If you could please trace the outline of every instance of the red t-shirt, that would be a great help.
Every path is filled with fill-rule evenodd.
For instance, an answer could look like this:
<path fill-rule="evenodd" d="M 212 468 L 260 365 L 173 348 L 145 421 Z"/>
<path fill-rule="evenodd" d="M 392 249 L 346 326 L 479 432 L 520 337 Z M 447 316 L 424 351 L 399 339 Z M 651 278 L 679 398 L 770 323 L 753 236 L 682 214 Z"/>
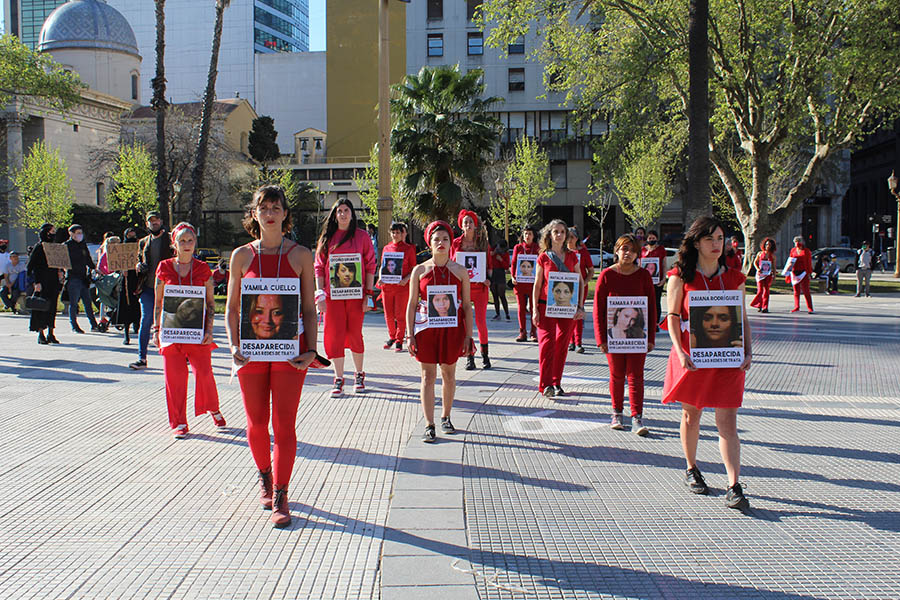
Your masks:
<path fill-rule="evenodd" d="M 416 265 L 416 250 L 414 245 L 404 242 L 395 243 L 391 242 L 382 248 L 382 257 L 384 252 L 402 252 L 404 255 L 401 272 L 401 277 L 407 277 Z M 382 287 L 388 289 L 404 287 L 406 285 L 398 284 L 390 284 L 382 283 Z M 379 274 L 381 267 L 379 265 Z"/>
<path fill-rule="evenodd" d="M 558 270 L 553 261 L 546 252 L 541 252 L 538 258 L 538 264 L 542 270 L 542 276 L 541 280 L 536 280 L 536 284 L 540 285 L 540 300 L 545 302 L 547 298 L 548 273 L 554 271 Z M 566 250 L 564 261 L 564 265 L 568 268 L 570 272 L 577 272 L 578 264 L 577 253 Z"/>
<path fill-rule="evenodd" d="M 180 276 L 176 270 L 175 265 L 176 258 L 171 258 L 162 261 L 158 264 L 156 276 L 162 283 L 172 285 L 191 285 L 196 286 L 205 285 L 206 281 L 212 276 L 211 270 L 207 263 L 196 258 L 193 259 L 191 268 L 186 276 Z"/>
<path fill-rule="evenodd" d="M 586 247 L 583 245 L 577 249 L 577 253 L 578 257 L 580 270 L 582 276 L 587 284 L 588 271 L 593 267 L 590 253 Z"/>
<path fill-rule="evenodd" d="M 511 262 L 508 252 L 503 252 L 492 250 L 489 254 L 490 269 L 496 269 L 509 270 Z"/>
<path fill-rule="evenodd" d="M 595 287 L 594 308 L 593 312 L 594 318 L 595 339 L 601 344 L 607 342 L 607 298 L 611 296 L 643 296 L 647 298 L 648 320 L 647 324 L 648 340 L 651 344 L 655 343 L 656 326 L 657 321 L 654 285 L 649 271 L 643 268 L 638 268 L 632 274 L 624 275 L 610 267 L 602 271 Z"/>

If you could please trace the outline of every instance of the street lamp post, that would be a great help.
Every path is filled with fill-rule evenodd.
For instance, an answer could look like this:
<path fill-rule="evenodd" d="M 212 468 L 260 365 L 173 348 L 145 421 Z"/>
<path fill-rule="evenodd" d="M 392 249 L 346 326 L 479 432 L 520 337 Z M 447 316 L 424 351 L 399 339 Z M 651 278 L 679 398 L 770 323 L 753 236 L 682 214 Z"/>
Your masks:
<path fill-rule="evenodd" d="M 379 0 L 379 42 L 378 46 L 379 56 L 379 137 L 378 158 L 379 162 L 377 211 L 378 215 L 378 245 L 382 248 L 390 242 L 390 236 L 389 232 L 391 223 L 393 203 L 391 196 L 390 149 L 390 96 L 389 92 L 390 80 L 389 37 L 389 0 Z"/>
<path fill-rule="evenodd" d="M 887 181 L 888 185 L 890 191 L 897 201 L 897 218 L 894 223 L 895 237 L 895 265 L 894 278 L 900 278 L 900 181 L 893 171 Z"/>

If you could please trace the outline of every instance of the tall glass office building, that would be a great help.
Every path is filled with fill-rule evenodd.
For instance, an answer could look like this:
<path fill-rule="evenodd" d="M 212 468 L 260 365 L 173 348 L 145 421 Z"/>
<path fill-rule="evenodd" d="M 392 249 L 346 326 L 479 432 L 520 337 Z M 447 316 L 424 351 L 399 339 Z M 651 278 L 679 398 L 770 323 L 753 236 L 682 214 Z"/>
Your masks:
<path fill-rule="evenodd" d="M 39 38 L 41 29 L 47 17 L 59 6 L 64 4 L 66 0 L 4 0 L 5 32 L 14 34 L 27 46 L 32 49 L 36 48 Z"/>
<path fill-rule="evenodd" d="M 309 0 L 254 0 L 254 50 L 261 53 L 276 52 L 304 52 L 309 50 Z"/>

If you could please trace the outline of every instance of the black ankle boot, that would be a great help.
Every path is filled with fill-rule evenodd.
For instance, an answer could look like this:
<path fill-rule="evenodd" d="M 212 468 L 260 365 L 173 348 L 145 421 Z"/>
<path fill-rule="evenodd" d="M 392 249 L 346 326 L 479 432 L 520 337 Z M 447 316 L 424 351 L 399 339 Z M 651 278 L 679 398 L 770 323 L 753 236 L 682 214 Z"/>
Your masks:
<path fill-rule="evenodd" d="M 484 369 L 491 369 L 491 364 L 488 353 L 488 344 L 481 344 L 481 351 L 483 366 Z"/>
<path fill-rule="evenodd" d="M 47 341 L 51 344 L 60 344 L 59 340 L 55 337 L 52 329 L 48 329 L 48 332 L 46 337 Z"/>
<path fill-rule="evenodd" d="M 468 356 L 467 354 L 466 365 L 465 370 L 475 370 L 476 368 L 475 362 L 473 354 L 469 354 Z"/>
<path fill-rule="evenodd" d="M 40 331 L 37 339 L 37 343 L 43 345 L 45 345 L 49 343 L 45 336 L 43 331 Z"/>

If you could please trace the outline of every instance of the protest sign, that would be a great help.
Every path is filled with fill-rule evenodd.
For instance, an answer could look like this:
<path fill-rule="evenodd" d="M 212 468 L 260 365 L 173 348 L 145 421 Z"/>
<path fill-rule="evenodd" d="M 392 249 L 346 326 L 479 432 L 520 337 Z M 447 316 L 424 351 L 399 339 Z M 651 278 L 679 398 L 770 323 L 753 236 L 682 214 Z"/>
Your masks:
<path fill-rule="evenodd" d="M 659 257 L 647 257 L 640 259 L 641 267 L 645 268 L 650 273 L 653 284 L 655 285 L 660 283 L 660 261 Z"/>
<path fill-rule="evenodd" d="M 607 346 L 610 353 L 646 353 L 648 349 L 648 305 L 646 296 L 609 296 L 607 300 Z"/>
<path fill-rule="evenodd" d="M 484 252 L 457 252 L 455 261 L 465 267 L 468 273 L 470 279 L 470 283 L 482 283 L 486 281 L 487 261 L 487 254 Z"/>
<path fill-rule="evenodd" d="M 744 360 L 743 321 L 743 293 L 739 290 L 691 291 L 688 296 L 690 335 L 690 359 L 699 368 L 733 368 L 740 367 Z"/>
<path fill-rule="evenodd" d="M 797 259 L 794 257 L 789 257 L 782 271 L 781 275 L 786 276 L 790 274 Z"/>
<path fill-rule="evenodd" d="M 580 274 L 557 271 L 548 272 L 546 316 L 556 318 L 574 318 L 579 297 L 579 288 Z"/>
<path fill-rule="evenodd" d="M 68 248 L 65 244 L 57 243 L 41 242 L 47 261 L 48 267 L 68 270 L 72 268 Z"/>
<path fill-rule="evenodd" d="M 756 275 L 756 280 L 758 281 L 764 279 L 768 277 L 772 274 L 772 262 L 768 260 L 760 260 Z"/>
<path fill-rule="evenodd" d="M 174 343 L 195 344 L 201 344 L 204 336 L 205 303 L 205 286 L 177 285 L 164 285 L 163 295 L 162 321 L 159 334 L 161 347 Z"/>
<path fill-rule="evenodd" d="M 400 252 L 383 252 L 382 257 L 382 261 L 380 277 L 382 282 L 386 284 L 399 284 L 403 278 L 402 274 L 402 270 L 404 258 L 404 253 Z"/>
<path fill-rule="evenodd" d="M 333 254 L 329 256 L 330 282 L 330 299 L 335 300 L 362 299 L 363 295 L 362 282 L 362 262 L 360 253 L 346 253 L 344 254 Z"/>
<path fill-rule="evenodd" d="M 515 278 L 517 283 L 534 283 L 535 279 L 535 267 L 537 263 L 538 256 L 533 254 L 517 254 L 516 261 Z"/>
<path fill-rule="evenodd" d="M 299 335 L 303 333 L 303 323 L 300 317 L 300 280 L 296 278 L 246 278 L 241 281 L 240 353 L 252 361 L 274 361 L 289 360 L 299 355 Z"/>
<path fill-rule="evenodd" d="M 455 285 L 430 285 L 426 287 L 427 299 L 427 316 L 428 320 L 427 325 L 428 328 L 450 328 L 458 326 L 458 314 L 457 289 Z"/>
<path fill-rule="evenodd" d="M 108 269 L 112 272 L 133 270 L 138 262 L 139 244 L 136 242 L 130 243 L 107 244 L 106 251 Z"/>

